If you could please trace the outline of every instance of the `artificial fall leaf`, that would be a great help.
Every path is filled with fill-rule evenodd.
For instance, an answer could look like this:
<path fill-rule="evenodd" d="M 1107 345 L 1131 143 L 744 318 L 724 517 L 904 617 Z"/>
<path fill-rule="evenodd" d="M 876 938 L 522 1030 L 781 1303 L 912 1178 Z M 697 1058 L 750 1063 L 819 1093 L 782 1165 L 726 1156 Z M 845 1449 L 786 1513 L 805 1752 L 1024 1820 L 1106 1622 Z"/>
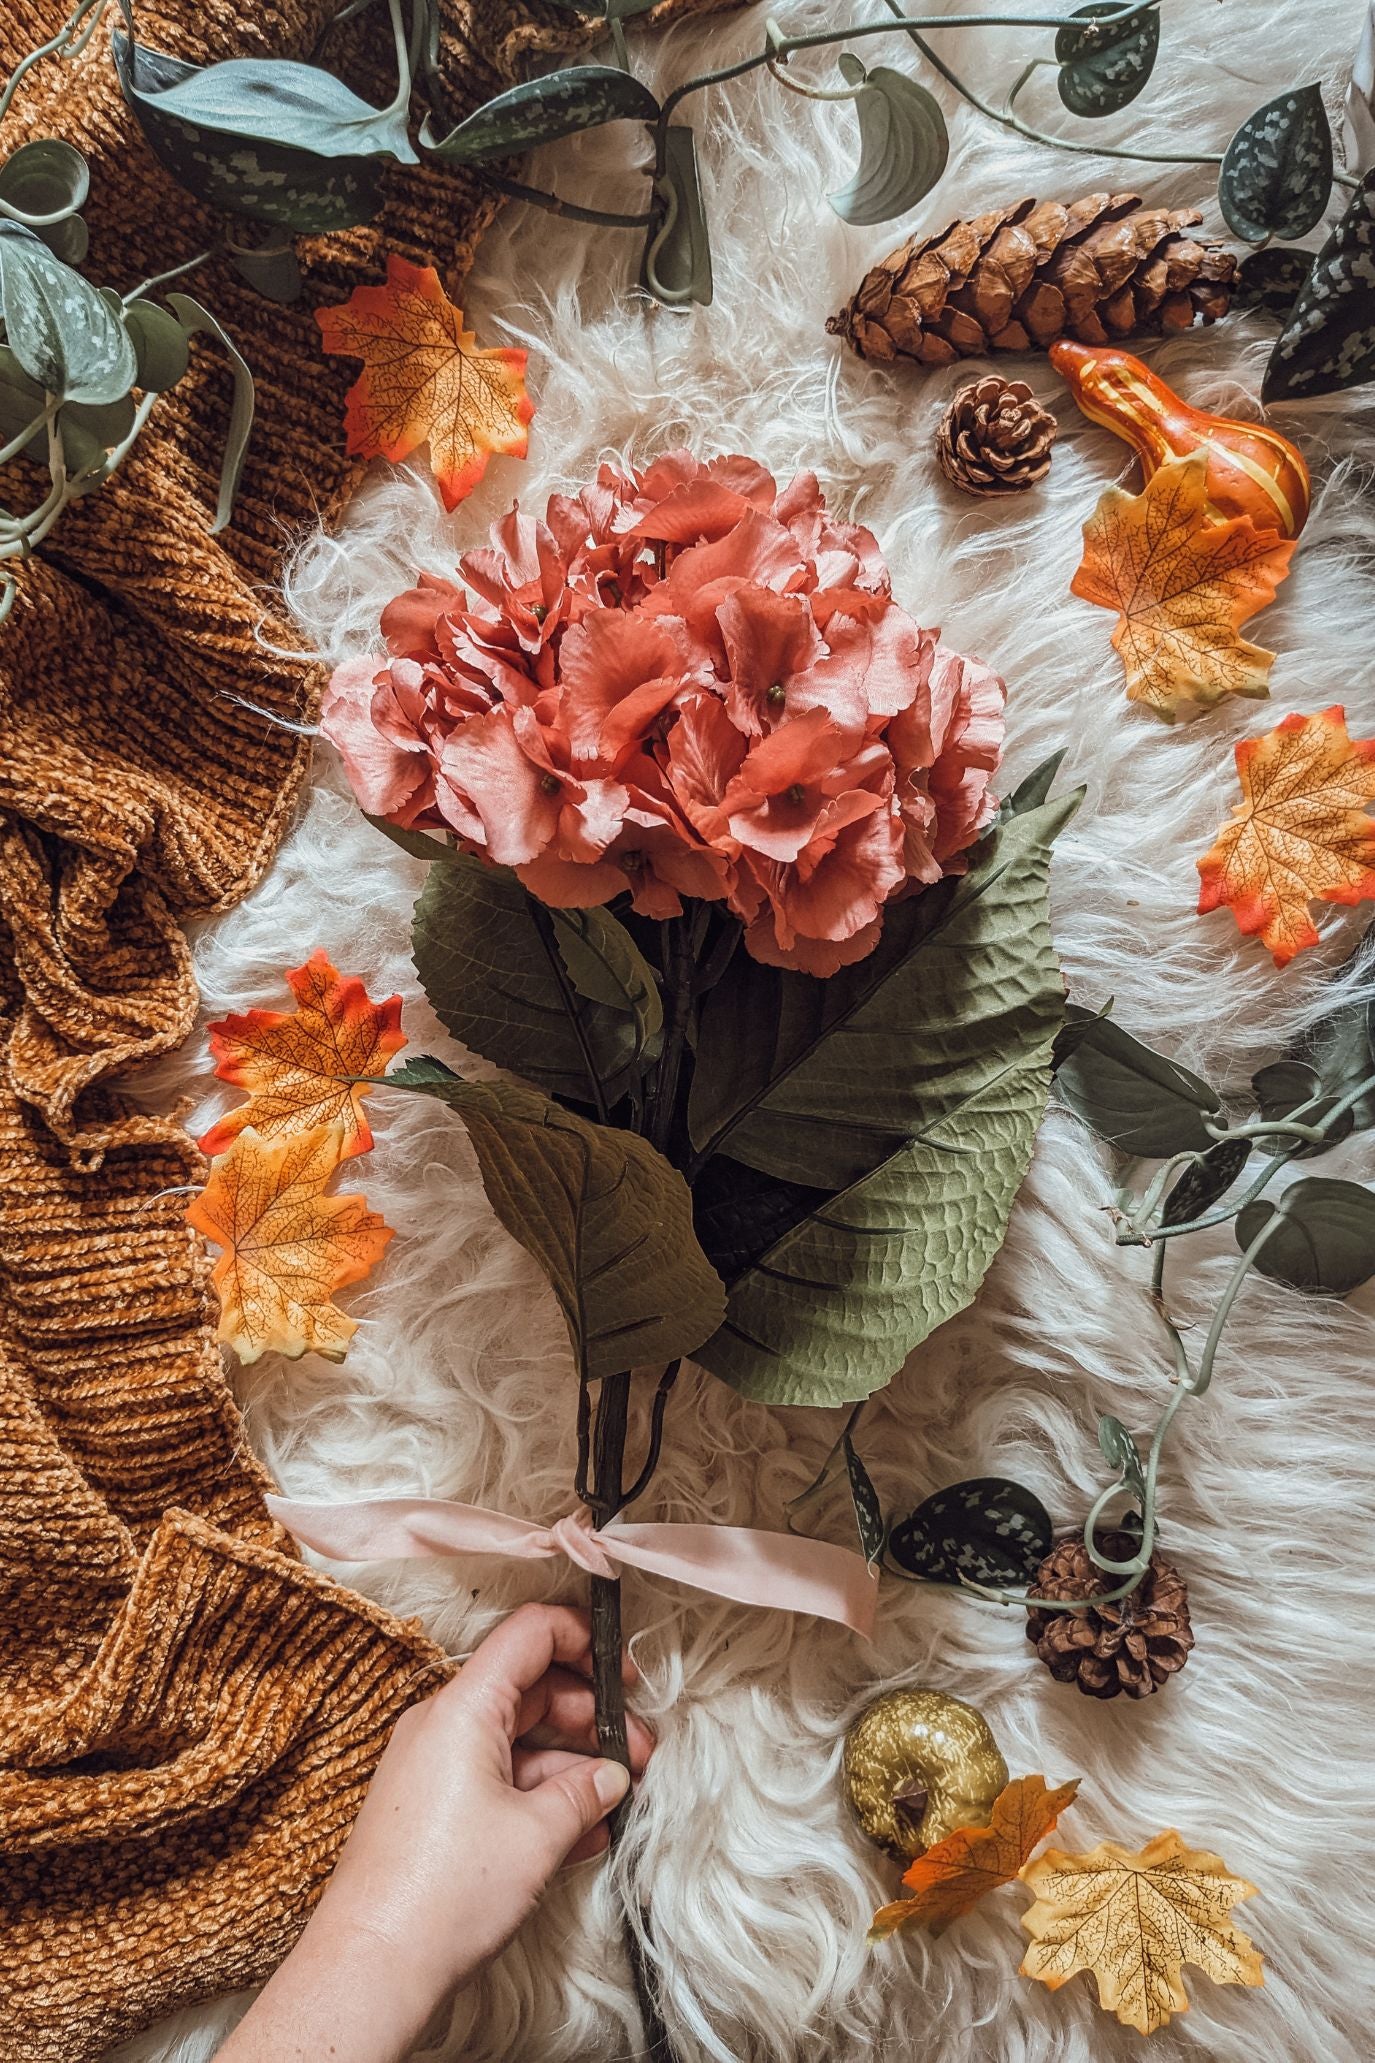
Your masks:
<path fill-rule="evenodd" d="M 357 977 L 341 977 L 321 948 L 302 966 L 285 974 L 298 1007 L 292 1013 L 260 1009 L 228 1017 L 208 1027 L 217 1077 L 249 1091 L 249 1100 L 226 1114 L 199 1141 L 203 1153 L 218 1154 L 251 1125 L 264 1140 L 342 1122 L 342 1159 L 367 1151 L 373 1139 L 361 1106 L 371 1084 L 351 1078 L 384 1073 L 387 1063 L 406 1042 L 400 1027 L 400 996 L 374 1005 Z"/>
<path fill-rule="evenodd" d="M 233 1347 L 242 1363 L 252 1363 L 269 1350 L 296 1359 L 309 1350 L 335 1361 L 341 1360 L 357 1324 L 332 1303 L 335 1291 L 366 1276 L 393 1234 L 360 1196 L 323 1194 L 343 1155 L 343 1121 L 331 1126 L 265 1140 L 252 1127 L 242 1132 L 214 1165 L 206 1186 L 187 1211 L 188 1221 L 224 1250 L 211 1273 L 222 1308 L 217 1338 Z"/>
<path fill-rule="evenodd" d="M 1319 938 L 1308 911 L 1312 899 L 1347 905 L 1375 897 L 1375 822 L 1365 811 L 1375 797 L 1375 742 L 1349 739 L 1341 705 L 1309 718 L 1292 714 L 1269 733 L 1237 744 L 1235 756 L 1243 797 L 1211 849 L 1197 864 L 1201 878 L 1200 913 L 1229 905 L 1243 934 L 1259 934 L 1280 968 Z"/>
<path fill-rule="evenodd" d="M 463 327 L 462 312 L 448 300 L 434 267 L 416 267 L 395 253 L 388 254 L 386 284 L 357 287 L 345 304 L 315 310 L 325 352 L 362 358 L 364 369 L 346 397 L 346 449 L 359 456 L 403 460 L 428 443 L 431 468 L 447 510 L 453 510 L 480 480 L 492 452 L 525 457 L 534 406 L 524 389 L 525 350 L 477 348 L 475 335 Z"/>
<path fill-rule="evenodd" d="M 1228 694 L 1263 698 L 1268 692 L 1268 671 L 1274 656 L 1240 637 L 1240 625 L 1270 601 L 1287 572 L 1294 544 L 1272 531 L 1259 531 L 1249 516 L 1209 521 L 1207 513 L 1207 453 L 1201 450 L 1161 465 L 1138 496 L 1110 487 L 1084 527 L 1085 551 L 1071 589 L 1085 599 L 1121 614 L 1112 640 L 1124 665 L 1128 698 L 1146 705 L 1172 723 L 1186 705 L 1211 706 Z"/>
<path fill-rule="evenodd" d="M 1013 1779 L 996 1798 L 988 1826 L 960 1828 L 925 1851 L 908 1869 L 902 1881 L 914 1894 L 877 1911 L 870 1929 L 870 1940 L 881 1940 L 907 1924 L 922 1924 L 935 1936 L 992 1890 L 1015 1879 L 1038 1844 L 1050 1833 L 1077 1793 L 1078 1779 L 1050 1790 L 1040 1774 Z"/>
<path fill-rule="evenodd" d="M 1101 2008 L 1115 2012 L 1119 2021 L 1149 2035 L 1189 2005 L 1180 1974 L 1185 1963 L 1195 1964 L 1217 1983 L 1254 1987 L 1264 1984 L 1260 1953 L 1229 1918 L 1232 1908 L 1257 1888 L 1230 1874 L 1218 1855 L 1186 1848 L 1175 1831 L 1161 1832 L 1136 1855 L 1106 1841 L 1082 1856 L 1051 1849 L 1020 1872 L 1037 1899 L 1021 1918 L 1033 1940 L 1020 1969 L 1055 1990 L 1081 1969 L 1094 1974 Z"/>

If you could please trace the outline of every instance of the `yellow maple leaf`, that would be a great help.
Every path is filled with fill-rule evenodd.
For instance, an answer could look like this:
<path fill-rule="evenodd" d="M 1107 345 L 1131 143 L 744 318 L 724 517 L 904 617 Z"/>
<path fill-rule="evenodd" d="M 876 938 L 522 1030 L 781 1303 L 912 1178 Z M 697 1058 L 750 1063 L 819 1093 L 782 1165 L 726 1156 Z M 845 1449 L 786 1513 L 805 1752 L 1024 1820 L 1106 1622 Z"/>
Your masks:
<path fill-rule="evenodd" d="M 1232 1908 L 1257 1888 L 1231 1874 L 1218 1855 L 1186 1848 L 1176 1831 L 1161 1832 L 1136 1855 L 1106 1841 L 1081 1856 L 1051 1849 L 1021 1870 L 1021 1878 L 1037 1896 L 1021 1920 L 1033 1940 L 1020 1969 L 1055 1990 L 1080 1970 L 1094 1974 L 1100 2006 L 1146 2035 L 1189 2007 L 1180 1972 L 1185 1963 L 1195 1964 L 1217 1983 L 1255 1987 L 1264 1983 L 1261 1953 L 1229 1918 Z"/>
<path fill-rule="evenodd" d="M 1208 853 L 1196 863 L 1202 880 L 1198 910 L 1205 914 L 1224 904 L 1231 908 L 1242 933 L 1259 934 L 1281 968 L 1319 937 L 1308 910 L 1312 899 L 1347 905 L 1375 897 L 1375 824 L 1366 809 L 1375 799 L 1375 741 L 1350 740 L 1341 705 L 1311 717 L 1291 715 L 1264 736 L 1240 741 L 1234 751 L 1243 797 Z"/>
<path fill-rule="evenodd" d="M 1110 487 L 1084 526 L 1085 554 L 1071 584 L 1073 593 L 1121 615 L 1112 640 L 1123 662 L 1128 696 L 1172 723 L 1187 705 L 1210 707 L 1226 695 L 1265 697 L 1273 655 L 1240 637 L 1240 625 L 1269 602 L 1286 574 L 1295 543 L 1257 528 L 1249 516 L 1209 521 L 1206 450 L 1162 464 L 1138 496 Z"/>
<path fill-rule="evenodd" d="M 285 974 L 298 1008 L 291 1012 L 254 1009 L 209 1025 L 210 1041 L 217 1076 L 249 1091 L 249 1100 L 226 1113 L 199 1141 L 203 1153 L 217 1155 L 250 1125 L 265 1139 L 343 1122 L 343 1159 L 369 1150 L 373 1139 L 361 1104 L 371 1084 L 351 1078 L 384 1073 L 387 1063 L 406 1042 L 400 1027 L 400 996 L 374 1005 L 357 977 L 341 977 L 321 948 L 302 966 Z"/>
<path fill-rule="evenodd" d="M 477 485 L 492 452 L 525 457 L 534 406 L 523 388 L 527 352 L 509 348 L 478 349 L 474 333 L 463 328 L 462 312 L 448 300 L 434 267 L 417 267 L 395 253 L 388 254 L 386 284 L 359 286 L 344 304 L 315 310 L 325 352 L 361 358 L 364 368 L 346 397 L 345 431 L 348 451 L 361 456 L 403 460 L 427 443 L 431 467 L 446 508 L 451 510 Z"/>
<path fill-rule="evenodd" d="M 323 1192 L 343 1156 L 343 1120 L 329 1126 L 265 1140 L 251 1127 L 241 1132 L 211 1170 L 209 1181 L 187 1210 L 188 1221 L 223 1250 L 211 1274 L 222 1307 L 218 1336 L 248 1365 L 270 1350 L 294 1359 L 309 1351 L 340 1361 L 357 1324 L 332 1303 L 335 1291 L 366 1276 L 393 1234 L 359 1195 L 326 1196 Z"/>
<path fill-rule="evenodd" d="M 1037 1845 L 1049 1834 L 1078 1791 L 1078 1779 L 1049 1790 L 1042 1775 L 1031 1775 L 1012 1780 L 997 1797 L 987 1827 L 962 1827 L 932 1846 L 913 1862 L 902 1879 L 915 1895 L 879 1909 L 870 1928 L 870 1940 L 881 1940 L 907 1924 L 922 1924 L 935 1936 L 992 1890 L 1015 1879 Z"/>

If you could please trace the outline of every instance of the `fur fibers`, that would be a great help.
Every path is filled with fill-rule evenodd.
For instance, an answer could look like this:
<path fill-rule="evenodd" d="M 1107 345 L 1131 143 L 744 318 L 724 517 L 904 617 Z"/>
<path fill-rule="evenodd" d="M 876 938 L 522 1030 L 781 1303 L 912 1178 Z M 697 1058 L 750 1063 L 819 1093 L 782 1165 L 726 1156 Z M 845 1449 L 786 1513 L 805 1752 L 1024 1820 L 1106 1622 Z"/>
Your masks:
<path fill-rule="evenodd" d="M 1085 1977 L 1054 1994 L 1020 1976 L 1022 1891 L 1000 1893 L 943 1938 L 866 1946 L 865 1923 L 895 1877 L 848 1825 L 836 1776 L 845 1723 L 882 1687 L 911 1681 L 949 1690 L 984 1710 L 1014 1771 L 1085 1779 L 1056 1839 L 1074 1849 L 1176 1827 L 1261 1888 L 1238 1916 L 1267 1954 L 1264 1990 L 1221 1990 L 1192 1973 L 1193 2010 L 1152 2039 L 1151 2063 L 1368 2063 L 1374 2044 L 1371 1713 L 1374 1642 L 1372 1293 L 1328 1306 L 1253 1280 L 1241 1298 L 1212 1390 L 1178 1417 L 1162 1476 L 1163 1539 L 1190 1582 L 1198 1646 L 1184 1673 L 1144 1706 L 1094 1703 L 1049 1680 L 1024 1638 L 1022 1615 L 885 1578 L 874 1646 L 818 1622 L 743 1610 L 630 1574 L 625 1605 L 659 1747 L 615 1884 L 600 1865 L 570 1871 L 498 1965 L 462 1997 L 435 2054 L 476 2063 L 604 2063 L 633 2051 L 616 1911 L 623 1885 L 649 1907 L 671 2025 L 685 2063 L 1110 2063 L 1137 2056 L 1140 2038 L 1100 2013 Z M 304 540 L 290 584 L 303 642 L 336 659 L 368 647 L 382 603 L 421 567 L 446 570 L 516 495 L 532 509 L 615 453 L 643 460 L 675 442 L 816 470 L 835 506 L 876 528 L 905 606 L 999 668 L 1010 684 L 1008 782 L 1060 746 L 1087 799 L 1060 841 L 1053 878 L 1056 936 L 1072 990 L 1237 1094 L 1315 1009 L 1370 912 L 1329 914 L 1322 944 L 1281 974 L 1225 913 L 1197 917 L 1195 864 L 1236 798 L 1232 746 L 1286 714 L 1344 702 L 1355 736 L 1375 729 L 1375 502 L 1371 494 L 1372 390 L 1276 414 L 1314 463 L 1318 499 L 1289 579 L 1257 630 L 1277 650 L 1272 695 L 1171 730 L 1125 704 L 1107 616 L 1069 594 L 1082 522 L 1107 482 L 1134 479 L 1126 448 L 1079 417 L 1043 359 L 1016 363 L 1063 423 L 1049 480 L 1006 507 L 963 499 L 938 476 L 932 433 L 959 374 L 865 367 L 824 335 L 824 320 L 900 235 L 1017 197 L 1130 186 L 1217 220 L 1211 170 L 1075 158 L 998 131 L 925 72 L 951 118 L 952 160 L 940 188 L 904 224 L 850 230 L 827 207 L 853 151 L 853 112 L 800 99 L 760 72 L 696 101 L 717 274 L 714 306 L 679 316 L 632 296 L 633 239 L 512 206 L 484 246 L 467 311 L 483 340 L 528 343 L 537 414 L 527 466 L 500 461 L 450 520 L 419 473 L 384 468 L 335 536 Z M 460 1126 L 430 1104 L 374 1095 L 375 1152 L 346 1171 L 398 1232 L 374 1281 L 346 1299 L 361 1325 L 345 1365 L 263 1363 L 238 1377 L 250 1438 L 290 1494 L 308 1498 L 422 1491 L 552 1520 L 571 1502 L 574 1398 L 551 1295 L 486 1207 Z M 1104 1477 L 1094 1420 L 1105 1409 L 1147 1432 L 1170 1391 L 1166 1341 L 1151 1316 L 1143 1254 L 1115 1250 L 1103 1210 L 1123 1172 L 1065 1111 L 1051 1108 L 1003 1250 L 972 1310 L 945 1326 L 864 1414 L 858 1442 L 892 1511 L 959 1477 L 1002 1471 L 1034 1485 L 1060 1523 L 1077 1522 Z M 281 973 L 320 944 L 379 995 L 402 992 L 411 1052 L 457 1057 L 420 997 L 408 955 L 408 914 L 423 871 L 362 822 L 324 748 L 307 804 L 262 887 L 195 942 L 206 1016 L 284 1000 Z M 1289 84 L 1321 77 L 1335 115 L 1364 0 L 1164 0 L 1160 65 L 1140 100 L 1097 130 L 1072 120 L 1038 79 L 1025 99 L 1049 129 L 1156 150 L 1219 151 L 1242 116 Z M 834 1414 L 761 1409 L 695 1372 L 674 1393 L 661 1472 L 637 1515 L 777 1525 L 838 1431 Z M 463 1655 L 520 1598 L 579 1595 L 567 1569 L 472 1560 L 340 1571 Z M 1247 316 L 1146 352 L 1193 403 L 1252 413 L 1273 329 Z M 616 127 L 545 153 L 532 176 L 592 205 L 629 205 L 637 138 Z M 760 8 L 635 44 L 662 86 L 757 47 L 765 16 Z M 941 54 L 994 99 L 1047 40 L 1024 28 L 940 34 Z M 244 2000 L 190 2014 L 128 2047 L 128 2063 L 203 2063 Z M 1236 1250 L 1226 1229 L 1174 1248 L 1174 1305 L 1206 1319 Z M 190 1098 L 198 1127 L 226 1100 L 196 1039 L 140 1091 L 163 1108 Z M 1358 1141 L 1322 1166 L 1375 1178 L 1375 1155 Z M 853 11 L 793 0 L 786 21 L 813 27 Z M 919 67 L 898 36 L 865 45 L 869 59 Z M 796 71 L 830 83 L 820 56 Z"/>

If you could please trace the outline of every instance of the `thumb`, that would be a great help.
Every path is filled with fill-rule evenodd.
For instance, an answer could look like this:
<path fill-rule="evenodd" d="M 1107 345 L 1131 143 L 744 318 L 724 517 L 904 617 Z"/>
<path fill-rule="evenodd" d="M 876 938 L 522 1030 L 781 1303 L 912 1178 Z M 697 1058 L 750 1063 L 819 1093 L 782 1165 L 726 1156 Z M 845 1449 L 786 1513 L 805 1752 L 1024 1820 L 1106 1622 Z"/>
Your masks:
<path fill-rule="evenodd" d="M 591 1831 L 625 1796 L 631 1783 L 628 1770 L 616 1760 L 588 1758 L 546 1779 L 527 1794 L 549 1846 L 552 1867 L 556 1867 L 583 1836 Z"/>

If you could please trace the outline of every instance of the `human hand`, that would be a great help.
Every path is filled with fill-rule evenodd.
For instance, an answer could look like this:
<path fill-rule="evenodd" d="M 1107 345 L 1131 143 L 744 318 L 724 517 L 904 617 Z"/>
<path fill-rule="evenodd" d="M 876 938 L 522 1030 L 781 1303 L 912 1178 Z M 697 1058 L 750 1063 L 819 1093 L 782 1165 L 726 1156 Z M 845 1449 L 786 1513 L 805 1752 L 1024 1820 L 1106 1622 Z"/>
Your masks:
<path fill-rule="evenodd" d="M 437 2006 L 510 1940 L 561 1863 L 593 1855 L 607 1845 L 606 1815 L 626 1793 L 628 1773 L 597 1756 L 587 1619 L 571 1608 L 526 1605 L 497 1627 L 440 1693 L 408 1710 L 394 1729 L 348 1841 L 304 1936 L 220 2053 L 221 2063 L 314 2063 L 326 2054 L 340 2063 L 388 2063 L 407 2054 Z M 633 1717 L 628 1724 L 631 1767 L 639 1774 L 653 1746 L 649 1733 Z"/>

